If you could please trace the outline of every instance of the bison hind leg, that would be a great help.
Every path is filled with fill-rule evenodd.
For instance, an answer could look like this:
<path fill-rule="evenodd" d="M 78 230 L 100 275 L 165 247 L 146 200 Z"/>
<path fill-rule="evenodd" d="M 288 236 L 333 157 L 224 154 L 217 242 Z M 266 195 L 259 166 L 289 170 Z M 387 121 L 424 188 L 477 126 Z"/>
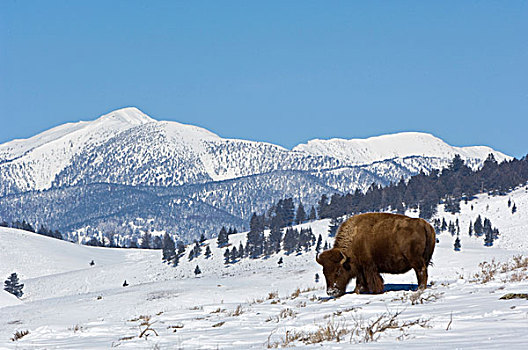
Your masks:
<path fill-rule="evenodd" d="M 425 265 L 418 268 L 414 268 L 417 277 L 418 283 L 418 288 L 421 289 L 425 289 L 427 286 L 428 275 L 427 266 Z"/>

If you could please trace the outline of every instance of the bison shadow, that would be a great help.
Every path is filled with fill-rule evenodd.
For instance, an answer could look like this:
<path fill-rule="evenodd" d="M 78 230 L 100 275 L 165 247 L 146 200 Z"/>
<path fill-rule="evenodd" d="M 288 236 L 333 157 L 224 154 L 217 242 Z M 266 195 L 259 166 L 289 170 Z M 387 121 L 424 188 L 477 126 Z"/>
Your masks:
<path fill-rule="evenodd" d="M 387 292 L 402 291 L 417 291 L 418 289 L 418 285 L 416 284 L 385 284 L 384 287 L 383 293 Z M 318 299 L 323 300 L 327 300 L 336 299 L 336 297 L 321 297 Z M 345 293 L 345 295 L 349 294 L 356 295 L 353 291 L 349 291 Z M 372 294 L 374 293 L 363 293 L 365 292 L 359 294 L 363 295 L 367 295 Z"/>

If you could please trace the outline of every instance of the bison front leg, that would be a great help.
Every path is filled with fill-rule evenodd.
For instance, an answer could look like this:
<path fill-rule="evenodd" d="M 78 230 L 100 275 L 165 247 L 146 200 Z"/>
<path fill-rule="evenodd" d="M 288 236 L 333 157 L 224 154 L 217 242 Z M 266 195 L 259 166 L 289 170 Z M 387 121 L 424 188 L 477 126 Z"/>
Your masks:
<path fill-rule="evenodd" d="M 380 274 L 374 266 L 369 266 L 365 268 L 364 269 L 364 274 L 366 282 L 366 287 L 369 293 L 373 293 L 378 294 L 383 292 L 384 288 L 384 283 L 383 279 Z"/>
<path fill-rule="evenodd" d="M 422 266 L 422 267 L 414 269 L 417 276 L 418 284 L 418 288 L 421 289 L 425 289 L 427 286 L 428 275 L 427 266 Z"/>
<path fill-rule="evenodd" d="M 359 294 L 362 292 L 368 291 L 367 290 L 367 283 L 364 274 L 361 272 L 357 274 L 356 281 L 356 286 L 354 290 L 354 293 Z"/>

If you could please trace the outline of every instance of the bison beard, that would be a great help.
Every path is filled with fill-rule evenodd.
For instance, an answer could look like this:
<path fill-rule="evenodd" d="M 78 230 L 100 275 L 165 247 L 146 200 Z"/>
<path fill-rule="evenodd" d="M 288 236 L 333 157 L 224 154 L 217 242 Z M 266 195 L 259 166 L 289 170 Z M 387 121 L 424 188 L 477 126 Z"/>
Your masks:
<path fill-rule="evenodd" d="M 365 292 L 372 293 L 383 293 L 384 283 L 380 273 L 388 273 L 399 274 L 414 269 L 417 276 L 419 288 L 426 288 L 428 279 L 427 268 L 431 261 L 436 239 L 434 229 L 425 220 L 412 218 L 403 215 L 384 213 L 368 213 L 354 216 L 343 223 L 339 228 L 333 249 L 322 252 L 317 258 L 317 262 L 322 265 L 327 285 L 327 293 L 331 296 L 339 296 L 345 293 L 347 284 L 352 278 L 356 278 L 355 293 Z"/>

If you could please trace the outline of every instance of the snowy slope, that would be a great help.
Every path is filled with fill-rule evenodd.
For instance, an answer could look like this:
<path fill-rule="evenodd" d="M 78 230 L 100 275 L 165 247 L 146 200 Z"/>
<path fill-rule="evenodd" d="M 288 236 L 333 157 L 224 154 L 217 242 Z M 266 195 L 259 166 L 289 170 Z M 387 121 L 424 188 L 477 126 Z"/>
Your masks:
<path fill-rule="evenodd" d="M 430 286 L 422 296 L 408 290 L 417 281 L 413 273 L 384 276 L 389 291 L 380 295 L 360 295 L 348 294 L 338 299 L 327 299 L 323 282 L 315 283 L 314 274 L 323 272 L 314 260 L 315 251 L 299 255 L 274 255 L 268 259 L 246 260 L 226 267 L 223 263 L 223 249 L 218 249 L 214 240 L 206 241 L 214 254 L 209 260 L 202 256 L 188 262 L 188 248 L 178 267 L 174 268 L 161 263 L 160 251 L 121 250 L 76 246 L 49 238 L 0 227 L 0 242 L 7 241 L 0 251 L 2 273 L 17 271 L 27 276 L 20 281 L 26 284 L 20 305 L 0 307 L 0 348 L 49 349 L 97 349 L 115 347 L 132 349 L 173 348 L 196 349 L 232 349 L 265 348 L 269 345 L 282 345 L 287 337 L 300 332 L 315 332 L 320 327 L 332 326 L 344 330 L 340 340 L 323 340 L 311 345 L 299 340 L 288 345 L 303 348 L 324 348 L 347 349 L 354 343 L 362 342 L 367 332 L 360 327 L 373 323 L 382 314 L 401 312 L 397 319 L 400 326 L 380 333 L 378 341 L 360 344 L 361 348 L 452 349 L 456 348 L 493 349 L 505 348 L 523 349 L 528 339 L 527 324 L 528 304 L 523 299 L 499 300 L 503 294 L 527 292 L 528 279 L 511 279 L 514 273 L 523 274 L 522 269 L 511 272 L 497 272 L 497 277 L 486 283 L 473 277 L 480 270 L 479 263 L 493 259 L 501 263 L 520 253 L 526 253 L 528 206 L 526 188 L 519 188 L 507 196 L 497 197 L 480 196 L 462 207 L 462 212 L 458 216 L 462 227 L 478 213 L 489 218 L 502 234 L 493 247 L 484 247 L 482 238 L 471 237 L 462 229 L 462 252 L 453 251 L 453 237 L 447 232 L 439 233 L 439 242 L 433 256 L 434 266 L 430 267 Z M 328 219 L 302 224 L 326 238 Z M 50 255 L 61 261 L 51 271 L 38 260 Z M 29 330 L 29 334 L 15 343 L 9 340 L 15 332 Z M 245 236 L 241 233 L 229 237 L 235 247 Z M 513 215 L 507 205 L 508 197 L 517 205 L 518 211 Z M 147 330 L 148 338 L 138 338 L 147 323 L 156 333 Z M 455 219 L 439 208 L 438 218 Z M 193 271 L 198 264 L 203 273 L 195 278 Z M 279 256 L 284 258 L 283 267 L 276 266 Z M 92 258 L 97 262 L 93 268 L 86 265 Z M 131 284 L 127 287 L 121 286 L 125 279 Z"/>
<path fill-rule="evenodd" d="M 395 134 L 378 136 L 362 139 L 335 139 L 325 140 L 317 139 L 308 141 L 306 144 L 301 144 L 293 148 L 293 150 L 308 153 L 314 155 L 325 155 L 334 157 L 347 163 L 356 165 L 365 164 L 369 164 L 378 161 L 395 158 L 403 158 L 413 156 L 431 157 L 445 159 L 452 159 L 457 153 L 464 159 L 484 159 L 491 153 L 493 153 L 497 161 L 501 162 L 509 157 L 486 146 L 459 147 L 451 146 L 440 139 L 430 134 L 415 132 L 403 132 Z"/>

